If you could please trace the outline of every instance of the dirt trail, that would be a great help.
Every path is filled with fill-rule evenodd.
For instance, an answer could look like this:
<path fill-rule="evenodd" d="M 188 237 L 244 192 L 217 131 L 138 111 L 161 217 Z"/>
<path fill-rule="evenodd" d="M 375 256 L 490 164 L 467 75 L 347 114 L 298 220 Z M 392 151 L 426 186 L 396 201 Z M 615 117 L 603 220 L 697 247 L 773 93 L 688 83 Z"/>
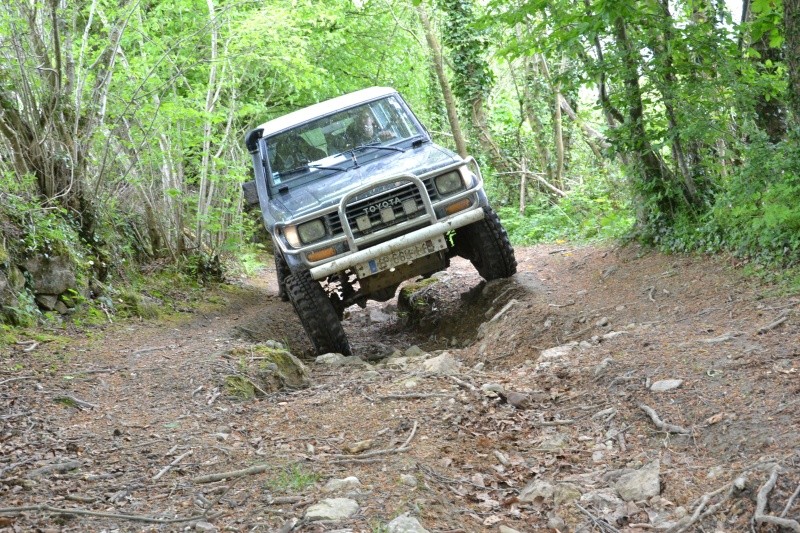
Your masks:
<path fill-rule="evenodd" d="M 755 531 L 779 531 L 780 519 L 791 529 L 800 519 L 796 490 L 800 481 L 800 298 L 781 296 L 775 288 L 744 279 L 718 260 L 644 253 L 637 247 L 614 248 L 543 246 L 517 250 L 520 273 L 511 281 L 483 285 L 468 263 L 459 261 L 415 297 L 415 313 L 398 317 L 395 302 L 351 309 L 344 323 L 355 353 L 371 364 L 322 365 L 308 359 L 311 387 L 243 400 L 229 395 L 223 382 L 247 363 L 230 352 L 275 339 L 302 358 L 311 348 L 289 304 L 278 300 L 272 271 L 236 287 L 217 289 L 207 310 L 170 322 L 129 322 L 64 336 L 67 341 L 2 347 L 0 359 L 0 531 L 387 531 L 392 519 L 407 512 L 429 531 L 534 531 L 642 531 L 646 529 L 700 531 L 749 531 L 755 514 Z M 313 522 L 303 517 L 324 498 L 349 498 L 358 504 L 349 518 Z M 625 480 L 656 470 L 655 488 L 645 478 L 642 496 L 623 499 Z M 324 492 L 326 481 L 356 476 L 361 484 Z M 247 474 L 206 483 L 200 476 L 252 468 Z M 424 365 L 450 359 L 460 365 L 449 374 Z M 774 488 L 764 487 L 773 471 L 777 476 Z M 53 508 L 79 510 L 66 516 Z M 756 509 L 759 490 L 766 505 Z"/>

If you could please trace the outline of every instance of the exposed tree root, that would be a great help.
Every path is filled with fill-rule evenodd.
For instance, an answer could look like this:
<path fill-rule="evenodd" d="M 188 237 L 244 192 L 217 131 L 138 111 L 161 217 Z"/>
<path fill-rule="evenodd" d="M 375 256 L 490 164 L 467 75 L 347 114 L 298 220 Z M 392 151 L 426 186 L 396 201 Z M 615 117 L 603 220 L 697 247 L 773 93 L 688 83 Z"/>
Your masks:
<path fill-rule="evenodd" d="M 121 519 L 157 524 L 170 524 L 181 523 L 211 518 L 205 515 L 199 515 L 183 518 L 164 519 L 143 515 L 138 515 L 92 511 L 83 509 L 69 508 L 60 508 L 44 504 L 30 506 L 10 507 L 0 508 L 0 514 L 28 512 L 49 512 L 58 514 L 69 515 L 91 516 L 104 518 Z"/>
<path fill-rule="evenodd" d="M 780 466 L 776 464 L 772 468 L 769 479 L 760 489 L 757 495 L 757 507 L 753 519 L 755 523 L 766 523 L 775 525 L 800 533 L 800 522 L 767 514 L 765 514 L 768 496 L 774 487 L 777 481 Z"/>
<path fill-rule="evenodd" d="M 650 407 L 644 404 L 640 404 L 639 408 L 646 412 L 656 426 L 658 428 L 669 433 L 684 434 L 690 434 L 691 431 L 683 427 L 667 423 L 660 419 L 657 413 Z"/>
<path fill-rule="evenodd" d="M 196 477 L 192 480 L 195 483 L 208 483 L 218 481 L 225 479 L 230 479 L 262 473 L 269 469 L 270 465 L 256 465 L 254 466 L 240 470 L 224 472 Z"/>

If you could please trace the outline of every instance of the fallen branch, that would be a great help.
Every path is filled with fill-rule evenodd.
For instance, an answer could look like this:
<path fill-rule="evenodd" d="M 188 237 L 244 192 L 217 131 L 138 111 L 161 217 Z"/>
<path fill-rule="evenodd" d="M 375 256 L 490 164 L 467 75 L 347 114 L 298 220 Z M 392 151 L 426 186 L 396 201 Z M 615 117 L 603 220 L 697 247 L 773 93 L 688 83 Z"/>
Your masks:
<path fill-rule="evenodd" d="M 26 416 L 33 414 L 33 411 L 27 411 L 25 412 L 15 413 L 7 415 L 4 415 L 0 416 L 0 420 L 8 420 L 21 417 Z"/>
<path fill-rule="evenodd" d="M 479 389 L 472 384 L 463 380 L 462 380 L 455 376 L 449 376 L 450 378 L 451 379 L 461 387 L 469 390 L 475 392 Z"/>
<path fill-rule="evenodd" d="M 79 461 L 75 460 L 47 465 L 33 470 L 27 473 L 27 478 L 48 474 L 52 472 L 62 473 L 79 468 L 83 464 Z"/>
<path fill-rule="evenodd" d="M 418 399 L 422 399 L 436 397 L 452 397 L 452 394 L 442 393 L 409 393 L 407 394 L 393 394 L 382 396 L 377 397 L 377 399 L 382 400 L 395 400 Z"/>
<path fill-rule="evenodd" d="M 619 533 L 618 529 L 610 525 L 606 520 L 597 518 L 584 508 L 576 502 L 574 502 L 575 506 L 588 517 L 590 521 L 602 531 L 610 533 Z"/>
<path fill-rule="evenodd" d="M 190 450 L 179 456 L 166 466 L 153 477 L 152 480 L 155 481 L 159 479 L 186 457 L 193 454 L 193 450 Z"/>
<path fill-rule="evenodd" d="M 27 345 L 27 347 L 23 349 L 23 352 L 30 352 L 37 348 L 40 344 L 36 341 L 30 340 L 32 341 L 20 341 L 15 344 L 22 345 Z"/>
<path fill-rule="evenodd" d="M 793 520 L 765 514 L 768 496 L 774 487 L 777 481 L 780 466 L 777 464 L 772 467 L 769 479 L 759 490 L 756 500 L 757 504 L 753 519 L 755 523 L 766 523 L 775 525 L 789 529 L 795 532 L 800 533 L 800 522 Z"/>
<path fill-rule="evenodd" d="M 409 449 L 409 445 L 416 433 L 418 426 L 418 422 L 415 421 L 411 432 L 409 436 L 406 440 L 400 447 L 391 449 L 377 450 L 356 456 L 341 455 L 337 454 L 332 456 L 332 463 L 365 462 L 370 459 L 379 456 L 404 452 Z"/>
<path fill-rule="evenodd" d="M 198 520 L 212 518 L 204 515 L 199 515 L 183 518 L 164 519 L 141 515 L 101 512 L 91 511 L 83 509 L 77 509 L 59 508 L 44 504 L 42 505 L 12 507 L 0 508 L 0 514 L 16 513 L 36 511 L 43 512 L 49 512 L 61 514 L 89 516 L 118 519 L 123 519 L 142 522 L 160 524 L 170 524 L 188 522 Z"/>
<path fill-rule="evenodd" d="M 0 385 L 2 385 L 16 381 L 31 379 L 36 379 L 36 376 L 21 376 L 17 377 L 11 378 L 1 381 L 0 380 Z"/>
<path fill-rule="evenodd" d="M 548 421 L 544 420 L 544 415 L 540 414 L 537 421 L 533 422 L 533 427 L 546 426 L 550 426 L 571 425 L 575 423 L 575 421 L 571 419 L 557 419 Z"/>
<path fill-rule="evenodd" d="M 666 532 L 668 533 L 682 533 L 686 531 L 700 520 L 715 513 L 730 497 L 738 486 L 743 486 L 742 478 L 738 478 L 734 482 L 719 488 L 709 493 L 702 495 L 694 511 L 691 516 L 684 518 Z M 708 502 L 713 498 L 726 490 L 728 489 L 727 493 L 716 503 L 707 509 Z"/>
<path fill-rule="evenodd" d="M 548 304 L 549 307 L 560 308 L 566 307 L 570 306 L 575 305 L 575 301 L 572 301 L 572 300 L 564 304 Z"/>
<path fill-rule="evenodd" d="M 699 342 L 707 344 L 713 344 L 725 342 L 733 339 L 738 336 L 744 334 L 740 332 L 727 332 L 720 336 L 712 338 L 699 340 Z"/>
<path fill-rule="evenodd" d="M 207 403 L 208 406 L 214 405 L 213 404 L 222 393 L 217 389 L 215 388 L 212 394 Z"/>
<path fill-rule="evenodd" d="M 208 483 L 218 481 L 225 479 L 230 479 L 262 473 L 266 471 L 270 468 L 269 465 L 257 465 L 245 469 L 211 474 L 195 477 L 192 481 L 195 483 Z"/>
<path fill-rule="evenodd" d="M 134 356 L 143 354 L 155 351 L 167 349 L 169 347 L 167 346 L 160 346 L 156 347 L 148 347 L 144 348 L 134 351 L 132 355 L 134 355 Z"/>
<path fill-rule="evenodd" d="M 660 419 L 657 413 L 650 407 L 644 404 L 640 404 L 639 407 L 648 414 L 648 415 L 657 428 L 669 433 L 684 434 L 691 434 L 690 430 L 679 426 L 667 423 Z"/>
<path fill-rule="evenodd" d="M 72 395 L 65 394 L 59 393 L 49 393 L 52 394 L 56 394 L 53 398 L 54 401 L 58 401 L 69 404 L 73 404 L 80 409 L 98 408 L 98 406 L 80 399 Z"/>
<path fill-rule="evenodd" d="M 648 298 L 651 302 L 655 302 L 654 296 L 653 295 L 655 290 L 655 286 L 650 286 L 643 291 L 648 293 Z"/>
<path fill-rule="evenodd" d="M 760 335 L 768 332 L 776 328 L 788 320 L 788 313 L 784 312 L 782 315 L 772 322 L 758 329 L 757 332 Z"/>
<path fill-rule="evenodd" d="M 800 483 L 792 495 L 787 502 L 785 507 L 780 516 L 783 519 L 788 513 L 800 493 Z"/>

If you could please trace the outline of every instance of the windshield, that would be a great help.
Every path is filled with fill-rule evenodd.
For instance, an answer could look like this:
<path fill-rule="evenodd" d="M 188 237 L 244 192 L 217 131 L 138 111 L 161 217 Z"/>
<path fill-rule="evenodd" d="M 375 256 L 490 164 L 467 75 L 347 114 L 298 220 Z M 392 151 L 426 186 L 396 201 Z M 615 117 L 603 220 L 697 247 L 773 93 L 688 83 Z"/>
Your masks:
<path fill-rule="evenodd" d="M 352 108 L 312 121 L 266 139 L 272 185 L 277 186 L 303 178 L 317 177 L 347 170 L 365 162 L 402 150 L 395 147 L 406 139 L 415 138 L 423 133 L 413 116 L 394 95 L 387 98 Z"/>

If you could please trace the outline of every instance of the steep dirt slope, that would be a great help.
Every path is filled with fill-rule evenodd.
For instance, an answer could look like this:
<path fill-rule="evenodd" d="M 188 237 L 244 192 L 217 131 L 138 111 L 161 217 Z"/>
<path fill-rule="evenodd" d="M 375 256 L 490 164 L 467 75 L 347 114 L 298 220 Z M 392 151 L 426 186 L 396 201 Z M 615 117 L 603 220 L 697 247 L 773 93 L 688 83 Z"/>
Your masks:
<path fill-rule="evenodd" d="M 800 326 L 796 312 L 800 300 L 740 276 L 720 260 L 647 253 L 636 247 L 616 248 L 544 246 L 517 250 L 520 273 L 511 280 L 484 285 L 468 263 L 459 261 L 411 297 L 410 307 L 396 302 L 351 309 L 344 323 L 358 360 L 315 362 L 290 304 L 279 301 L 271 272 L 214 294 L 215 306 L 168 323 L 126 322 L 67 336 L 68 341 L 4 346 L 0 356 L 0 531 L 400 531 L 389 523 L 405 513 L 430 531 L 646 531 L 779 531 L 781 522 L 790 532 L 800 518 L 797 490 L 800 480 Z M 276 340 L 307 361 L 310 387 L 245 398 L 232 395 L 230 376 L 250 376 L 260 363 L 256 345 Z M 352 500 L 350 517 L 311 521 L 316 505 L 325 499 Z M 331 489 L 327 481 L 358 477 Z"/>

